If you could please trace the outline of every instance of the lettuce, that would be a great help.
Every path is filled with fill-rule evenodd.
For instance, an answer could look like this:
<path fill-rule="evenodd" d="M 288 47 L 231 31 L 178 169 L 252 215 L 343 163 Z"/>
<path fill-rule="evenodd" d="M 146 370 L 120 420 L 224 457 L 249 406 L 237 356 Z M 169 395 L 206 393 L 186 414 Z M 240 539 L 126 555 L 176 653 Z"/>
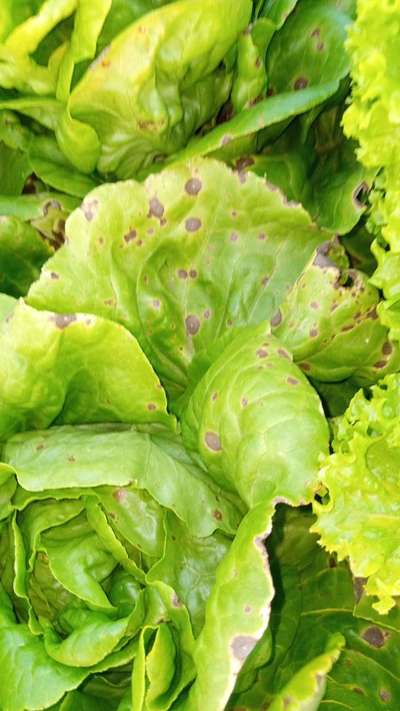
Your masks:
<path fill-rule="evenodd" d="M 400 4 L 392 0 L 236 0 L 3 0 L 0 13 L 0 711 L 282 711 L 399 709 L 399 461 L 400 367 L 397 248 L 397 53 Z"/>

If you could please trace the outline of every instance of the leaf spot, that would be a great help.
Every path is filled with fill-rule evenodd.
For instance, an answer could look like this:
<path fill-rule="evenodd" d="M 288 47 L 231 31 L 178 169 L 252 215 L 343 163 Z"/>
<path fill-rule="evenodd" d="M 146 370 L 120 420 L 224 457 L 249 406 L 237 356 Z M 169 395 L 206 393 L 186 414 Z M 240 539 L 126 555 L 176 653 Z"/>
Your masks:
<path fill-rule="evenodd" d="M 197 334 L 200 328 L 200 321 L 198 317 L 194 315 L 190 315 L 185 319 L 186 329 L 186 333 L 189 335 L 193 336 Z"/>
<path fill-rule="evenodd" d="M 254 648 L 257 642 L 257 639 L 251 636 L 245 635 L 238 635 L 233 639 L 231 647 L 235 658 L 241 661 L 245 660 Z"/>
<path fill-rule="evenodd" d="M 208 448 L 213 451 L 221 451 L 222 447 L 221 448 L 221 443 L 219 435 L 213 432 L 207 432 L 205 436 L 205 442 Z"/>
<path fill-rule="evenodd" d="M 185 188 L 186 192 L 190 195 L 196 196 L 201 190 L 202 188 L 202 182 L 197 178 L 192 178 L 186 183 Z"/>
<path fill-rule="evenodd" d="M 199 230 L 202 224 L 200 219 L 195 217 L 191 217 L 186 220 L 185 225 L 187 231 L 190 232 L 195 232 Z"/>
<path fill-rule="evenodd" d="M 385 644 L 389 636 L 389 633 L 375 626 L 373 626 L 368 628 L 363 632 L 362 637 L 369 645 L 378 648 L 382 648 Z"/>

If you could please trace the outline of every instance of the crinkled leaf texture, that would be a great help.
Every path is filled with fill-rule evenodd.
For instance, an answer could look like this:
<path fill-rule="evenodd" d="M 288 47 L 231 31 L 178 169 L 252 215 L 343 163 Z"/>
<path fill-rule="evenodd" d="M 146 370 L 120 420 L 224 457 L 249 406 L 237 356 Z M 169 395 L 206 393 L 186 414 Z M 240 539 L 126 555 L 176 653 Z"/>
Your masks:
<path fill-rule="evenodd" d="M 348 47 L 351 56 L 353 84 L 352 101 L 344 117 L 344 125 L 346 133 L 358 140 L 360 145 L 358 153 L 359 159 L 370 168 L 381 171 L 377 185 L 377 190 L 372 202 L 372 215 L 371 224 L 373 231 L 378 233 L 373 250 L 378 262 L 378 267 L 373 277 L 373 283 L 384 291 L 387 302 L 381 305 L 381 317 L 392 330 L 393 337 L 399 340 L 399 293 L 400 253 L 398 205 L 400 197 L 400 163 L 399 152 L 400 138 L 398 125 L 399 111 L 399 92 L 397 68 L 400 45 L 398 29 L 400 20 L 400 4 L 398 0 L 380 3 L 375 0 L 358 0 L 357 20 L 349 34 Z"/>
<path fill-rule="evenodd" d="M 39 280 L 30 290 L 28 302 L 38 308 L 47 308 L 59 312 L 82 311 L 96 314 L 122 323 L 135 335 L 171 394 L 180 395 L 188 384 L 188 368 L 195 354 L 206 349 L 220 336 L 238 326 L 259 322 L 275 314 L 288 289 L 300 274 L 316 246 L 326 239 L 326 233 L 317 229 L 301 205 L 288 203 L 280 192 L 255 175 L 244 176 L 215 161 L 198 159 L 164 171 L 140 184 L 131 181 L 99 188 L 86 197 L 81 207 L 69 218 L 66 229 L 68 241 L 46 265 Z"/>
<path fill-rule="evenodd" d="M 400 400 L 399 396 L 400 376 L 391 374 L 371 388 L 371 397 L 367 398 L 362 390 L 356 394 L 342 419 L 338 421 L 333 445 L 334 453 L 328 458 L 321 471 L 321 482 L 328 495 L 327 501 L 313 503 L 318 518 L 313 528 L 320 536 L 320 543 L 329 550 L 338 554 L 339 559 L 348 558 L 355 577 L 368 579 L 365 587 L 366 593 L 376 597 L 374 607 L 381 613 L 387 613 L 394 604 L 394 598 L 400 594 L 400 545 L 398 521 L 400 508 L 398 492 L 398 477 L 400 457 L 399 427 Z"/>
<path fill-rule="evenodd" d="M 199 452 L 210 474 L 220 485 L 238 493 L 248 506 L 252 507 L 263 501 L 284 500 L 293 505 L 310 502 L 318 479 L 319 463 L 328 447 L 328 429 L 319 398 L 297 366 L 292 361 L 292 356 L 276 338 L 270 335 L 269 323 L 255 327 L 244 328 L 216 358 L 194 390 L 181 417 L 184 440 L 190 449 Z"/>
<path fill-rule="evenodd" d="M 331 240 L 318 248 L 305 269 L 288 294 L 280 309 L 281 316 L 280 323 L 273 327 L 273 334 L 282 341 L 292 353 L 295 361 L 308 376 L 324 382 L 340 382 L 351 377 L 361 385 L 375 382 L 385 374 L 399 370 L 400 354 L 398 345 L 390 340 L 388 329 L 381 323 L 377 311 L 380 299 L 378 290 L 369 283 L 367 275 L 350 267 L 344 250 L 336 240 Z"/>
<path fill-rule="evenodd" d="M 156 157 L 169 155 L 184 146 L 190 136 L 209 119 L 215 115 L 228 98 L 231 85 L 230 72 L 220 64 L 250 19 L 251 5 L 249 0 L 222 0 L 217 4 L 212 0 L 182 0 L 145 15 L 118 35 L 91 66 L 72 93 L 69 105 L 72 117 L 95 130 L 100 142 L 100 153 L 97 166 L 101 173 L 113 173 L 122 178 L 133 177 L 138 169 L 153 162 Z M 65 131 L 62 136 L 62 147 L 68 156 L 69 138 Z"/>

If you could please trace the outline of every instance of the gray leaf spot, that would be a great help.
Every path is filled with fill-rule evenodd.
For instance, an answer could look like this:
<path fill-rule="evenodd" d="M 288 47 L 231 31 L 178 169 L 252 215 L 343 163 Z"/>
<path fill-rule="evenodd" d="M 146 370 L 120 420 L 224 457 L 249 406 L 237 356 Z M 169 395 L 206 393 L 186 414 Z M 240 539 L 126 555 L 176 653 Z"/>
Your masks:
<path fill-rule="evenodd" d="M 245 660 L 254 648 L 257 643 L 257 639 L 251 636 L 245 635 L 239 635 L 233 639 L 231 647 L 235 658 L 241 661 Z"/>
<path fill-rule="evenodd" d="M 197 334 L 200 328 L 200 321 L 198 317 L 194 315 L 189 315 L 185 320 L 186 329 L 186 333 L 189 335 L 193 336 Z"/>
<path fill-rule="evenodd" d="M 199 230 L 202 224 L 200 219 L 195 217 L 192 217 L 187 219 L 185 223 L 185 227 L 188 232 L 195 232 Z"/>
<path fill-rule="evenodd" d="M 202 182 L 197 178 L 192 178 L 186 183 L 185 188 L 186 192 L 190 195 L 195 196 L 201 191 L 202 187 Z"/>
<path fill-rule="evenodd" d="M 164 207 L 160 202 L 157 197 L 152 197 L 149 203 L 149 210 L 148 217 L 154 217 L 161 220 L 164 214 Z"/>
<path fill-rule="evenodd" d="M 87 199 L 83 201 L 81 208 L 87 221 L 91 222 L 93 218 L 94 218 L 98 208 L 98 200 L 94 199 Z"/>
<path fill-rule="evenodd" d="M 207 432 L 205 436 L 205 442 L 208 448 L 213 451 L 221 451 L 222 447 L 221 448 L 221 443 L 219 435 L 213 432 Z"/>
<path fill-rule="evenodd" d="M 66 329 L 69 325 L 77 320 L 76 314 L 56 314 L 50 318 L 60 330 Z"/>

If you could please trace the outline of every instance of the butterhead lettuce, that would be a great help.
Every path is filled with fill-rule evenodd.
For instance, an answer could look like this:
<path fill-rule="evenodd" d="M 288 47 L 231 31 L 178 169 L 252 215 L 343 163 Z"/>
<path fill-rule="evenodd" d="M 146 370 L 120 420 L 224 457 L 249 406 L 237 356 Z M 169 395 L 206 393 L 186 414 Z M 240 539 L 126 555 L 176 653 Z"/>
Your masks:
<path fill-rule="evenodd" d="M 399 549 L 399 373 L 397 233 L 397 110 L 399 1 L 351 0 L 4 0 L 0 7 L 0 711 L 339 711 L 398 711 L 400 700 Z"/>

